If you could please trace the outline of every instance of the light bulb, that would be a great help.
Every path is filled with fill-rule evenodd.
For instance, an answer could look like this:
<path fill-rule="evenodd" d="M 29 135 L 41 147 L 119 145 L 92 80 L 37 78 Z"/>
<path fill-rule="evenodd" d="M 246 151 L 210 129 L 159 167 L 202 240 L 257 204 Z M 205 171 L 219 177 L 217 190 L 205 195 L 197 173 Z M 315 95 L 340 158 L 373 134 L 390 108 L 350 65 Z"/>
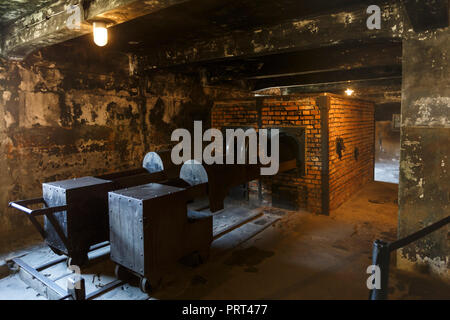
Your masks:
<path fill-rule="evenodd" d="M 349 88 L 344 92 L 349 96 L 351 96 L 354 92 L 355 91 Z"/>
<path fill-rule="evenodd" d="M 94 41 L 96 45 L 101 47 L 105 46 L 108 42 L 108 32 L 106 27 L 106 23 L 102 22 L 93 22 L 93 27 Z"/>

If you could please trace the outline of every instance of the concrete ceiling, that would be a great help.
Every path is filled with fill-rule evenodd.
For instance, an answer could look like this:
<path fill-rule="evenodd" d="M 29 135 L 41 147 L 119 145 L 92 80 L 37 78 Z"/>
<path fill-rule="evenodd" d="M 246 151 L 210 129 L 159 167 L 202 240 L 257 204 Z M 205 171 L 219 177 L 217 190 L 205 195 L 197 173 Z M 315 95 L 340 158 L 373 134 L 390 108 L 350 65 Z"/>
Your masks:
<path fill-rule="evenodd" d="M 339 92 L 351 81 L 361 88 L 374 88 L 373 95 L 378 95 L 383 102 L 387 101 L 385 94 L 386 88 L 393 88 L 394 96 L 387 102 L 399 101 L 401 70 L 401 30 L 406 22 L 403 7 L 398 0 L 257 0 L 155 0 L 151 1 L 127 0 L 82 0 L 87 30 L 63 32 L 61 26 L 66 24 L 66 17 L 56 20 L 47 28 L 39 28 L 45 31 L 36 38 L 33 26 L 29 31 L 23 19 L 19 19 L 14 27 L 8 27 L 7 45 L 3 51 L 3 55 L 25 57 L 32 51 L 56 44 L 65 50 L 75 47 L 104 56 L 133 53 L 139 58 L 140 71 L 151 72 L 160 68 L 185 68 L 191 70 L 207 69 L 209 81 L 226 81 L 238 79 L 245 79 L 253 83 L 255 89 L 275 87 L 285 87 L 294 92 L 312 91 L 314 87 Z M 22 1 L 18 0 L 0 1 L 0 23 L 6 23 L 56 2 L 52 0 Z M 448 24 L 448 16 L 441 13 L 448 12 L 448 0 L 428 0 L 423 3 L 438 1 L 443 10 L 438 10 L 422 19 L 410 14 L 409 19 L 414 29 L 439 27 Z M 99 18 L 111 18 L 116 22 L 109 29 L 110 41 L 106 47 L 98 48 L 93 44 L 90 21 Z M 368 30 L 365 23 L 367 18 L 366 7 L 372 4 L 380 4 L 383 9 L 383 28 L 379 30 Z M 420 11 L 414 1 L 404 0 L 410 12 L 427 12 L 426 7 Z M 57 1 L 59 11 L 68 2 Z M 22 33 L 20 37 L 15 36 L 17 32 Z"/>
<path fill-rule="evenodd" d="M 270 44 L 271 47 L 291 48 L 293 42 L 308 38 L 308 34 L 302 35 L 299 31 L 306 26 L 320 31 L 313 40 L 330 38 L 330 34 L 336 34 L 333 29 L 343 28 L 348 31 L 350 25 L 356 26 L 353 31 L 367 38 L 380 38 L 380 32 L 368 34 L 364 28 L 367 17 L 365 10 L 368 5 L 376 4 L 383 5 L 390 3 L 395 5 L 400 0 L 276 0 L 155 0 L 151 1 L 137 0 L 84 0 L 80 2 L 85 12 L 81 30 L 67 30 L 66 23 L 70 17 L 69 12 L 48 20 L 42 19 L 42 15 L 55 15 L 66 9 L 69 0 L 0 0 L 0 25 L 4 22 L 2 55 L 11 58 L 22 59 L 34 50 L 83 36 L 90 41 L 91 35 L 91 23 L 94 19 L 105 18 L 113 22 L 110 28 L 111 41 L 106 50 L 143 54 L 166 45 L 176 46 L 164 51 L 163 56 L 173 56 L 173 50 L 180 51 L 180 47 L 185 46 L 183 50 L 192 52 L 194 46 L 203 52 L 209 51 L 209 42 L 216 41 L 213 46 L 245 45 L 250 40 L 249 46 L 253 45 L 253 39 L 271 32 L 285 38 Z M 446 16 L 440 18 L 436 14 L 447 10 L 438 10 L 434 15 L 426 16 L 426 21 L 419 20 L 415 26 L 429 25 L 431 21 L 445 21 Z M 382 32 L 388 27 L 393 27 L 394 32 L 401 27 L 388 24 L 393 21 L 389 15 L 400 15 L 388 9 L 382 14 L 390 19 Z M 448 0 L 427 0 L 426 3 L 439 1 L 443 9 Z M 232 33 L 234 38 L 227 44 L 228 39 L 219 40 Z M 427 9 L 414 4 L 413 12 Z M 268 39 L 263 39 L 266 43 L 258 43 L 259 47 L 267 47 Z M 341 42 L 340 38 L 332 38 L 333 42 Z M 245 35 L 237 40 L 239 33 Z M 257 35 L 258 28 L 262 33 Z M 184 56 L 180 55 L 184 64 Z M 175 60 L 167 64 L 175 64 Z M 327 31 L 320 35 L 321 30 Z"/>
<path fill-rule="evenodd" d="M 331 5 L 329 0 L 302 1 L 296 0 L 260 0 L 256 2 L 252 0 L 190 0 L 181 1 L 149 14 L 116 25 L 109 28 L 110 39 L 107 47 L 99 48 L 92 43 L 92 33 L 58 44 L 58 50 L 46 50 L 48 55 L 62 53 L 61 49 L 69 51 L 76 48 L 83 48 L 87 52 L 107 56 L 122 55 L 130 52 L 149 59 L 142 60 L 141 66 L 151 66 L 155 62 L 153 53 L 164 48 L 197 48 L 206 54 L 199 59 L 186 60 L 186 69 L 175 60 L 173 66 L 179 71 L 194 72 L 204 69 L 210 84 L 245 79 L 257 90 L 276 86 L 305 88 L 311 85 L 319 86 L 328 81 L 338 83 L 362 79 L 366 82 L 358 83 L 361 88 L 373 86 L 373 82 L 394 81 L 398 87 L 398 79 L 401 74 L 401 47 L 399 38 L 391 39 L 394 35 L 389 32 L 385 33 L 367 34 L 367 29 L 359 26 L 365 26 L 366 14 L 364 0 L 335 0 Z M 226 43 L 242 45 L 238 50 L 229 50 L 235 55 L 230 58 L 230 53 L 225 50 L 216 55 L 215 48 L 221 43 L 220 39 L 232 35 L 232 39 L 225 38 Z M 262 51 L 255 55 L 261 46 L 267 44 L 267 52 Z M 171 67 L 172 60 L 164 61 L 163 67 Z M 292 45 L 289 51 L 277 49 Z M 299 28 L 295 26 L 313 26 L 317 28 Z M 351 17 L 351 21 L 342 18 L 347 16 Z M 154 72 L 151 67 L 145 72 Z M 344 15 L 335 14 L 344 11 Z M 368 0 L 368 4 L 376 0 Z M 392 30 L 386 26 L 384 30 Z"/>
<path fill-rule="evenodd" d="M 18 19 L 22 17 L 30 14 L 44 7 L 56 2 L 58 0 L 0 0 L 0 27 Z"/>
<path fill-rule="evenodd" d="M 94 17 L 107 18 L 112 17 L 115 22 L 116 26 L 111 28 L 111 41 L 110 48 L 122 52 L 142 52 L 164 44 L 173 43 L 191 43 L 195 40 L 211 39 L 232 32 L 246 31 L 256 28 L 273 25 L 292 20 L 296 20 L 330 12 L 335 12 L 341 9 L 356 5 L 371 4 L 382 0 L 317 0 L 313 1 L 299 0 L 186 0 L 156 0 L 152 1 L 126 0 L 107 1 L 103 0 L 86 0 L 81 2 L 84 8 L 84 14 L 88 24 Z M 20 19 L 11 25 L 12 20 L 24 16 L 30 16 L 40 8 L 55 2 L 53 10 L 49 10 L 44 14 L 50 14 L 62 10 L 69 1 L 41 0 L 26 1 L 22 0 L 16 0 L 12 1 L 0 0 L 0 17 L 6 17 L 1 22 L 8 24 L 5 34 L 5 42 L 3 55 L 20 58 L 25 56 L 37 48 L 50 45 L 81 36 L 90 31 L 76 32 L 65 30 L 65 15 L 58 16 L 58 21 L 49 20 L 46 26 L 40 25 L 28 29 L 27 20 Z M 103 7 L 105 12 L 110 12 L 110 17 L 100 12 Z M 140 11 L 144 11 L 140 17 L 136 13 Z M 34 21 L 40 19 L 34 18 L 29 20 Z M 93 2 L 96 8 L 92 10 Z"/>
<path fill-rule="evenodd" d="M 111 30 L 112 38 L 111 46 L 115 49 L 120 51 L 143 52 L 154 47 L 170 43 L 191 43 L 196 40 L 205 40 L 221 36 L 231 32 L 244 32 L 254 28 L 261 28 L 292 20 L 299 19 L 335 11 L 350 6 L 378 2 L 373 0 L 335 0 L 331 2 L 327 0 L 304 1 L 294 0 L 258 0 L 190 0 L 125 23 Z"/>

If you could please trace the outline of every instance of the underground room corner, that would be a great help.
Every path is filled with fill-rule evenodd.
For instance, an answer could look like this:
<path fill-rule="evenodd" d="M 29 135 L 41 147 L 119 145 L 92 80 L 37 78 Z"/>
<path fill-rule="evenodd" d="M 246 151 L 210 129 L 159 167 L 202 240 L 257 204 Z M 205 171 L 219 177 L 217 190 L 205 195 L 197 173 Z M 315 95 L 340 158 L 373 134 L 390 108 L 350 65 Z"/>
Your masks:
<path fill-rule="evenodd" d="M 245 315 L 275 317 L 282 308 L 302 308 L 301 300 L 450 300 L 450 65 L 449 0 L 326 1 L 124 0 L 107 1 L 97 0 L 0 0 L 0 248 L 0 300 L 92 300 L 153 301 L 145 305 L 178 316 L 232 317 Z"/>

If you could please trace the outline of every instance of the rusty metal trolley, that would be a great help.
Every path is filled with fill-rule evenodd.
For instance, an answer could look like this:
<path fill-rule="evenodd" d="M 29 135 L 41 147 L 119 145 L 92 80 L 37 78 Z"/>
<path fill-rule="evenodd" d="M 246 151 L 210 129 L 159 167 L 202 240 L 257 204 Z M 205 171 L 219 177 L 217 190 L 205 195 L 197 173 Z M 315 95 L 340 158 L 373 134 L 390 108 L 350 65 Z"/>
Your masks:
<path fill-rule="evenodd" d="M 92 246 L 109 240 L 108 201 L 108 191 L 120 189 L 152 182 L 163 181 L 174 177 L 179 169 L 169 161 L 170 151 L 149 152 L 144 159 L 142 168 L 94 177 L 91 176 L 41 184 L 43 197 L 39 198 L 10 202 L 9 206 L 24 212 L 55 254 L 68 256 L 68 265 L 77 265 L 81 266 L 89 260 L 87 254 Z M 38 221 L 39 216 L 45 216 L 43 225 Z M 31 206 L 42 205 L 34 210 Z"/>
<path fill-rule="evenodd" d="M 188 210 L 187 203 L 198 197 L 208 196 L 210 212 L 216 212 L 224 208 L 224 201 L 229 189 L 245 182 L 259 178 L 261 165 L 256 164 L 244 165 L 203 165 L 193 160 L 189 160 L 181 166 L 179 179 L 167 182 L 152 183 L 109 192 L 109 204 L 111 255 L 111 260 L 117 264 L 116 271 L 116 277 L 121 278 L 122 271 L 132 273 L 140 279 L 140 287 L 142 291 L 147 292 L 155 288 L 168 268 L 181 259 L 196 252 L 202 261 L 209 255 L 210 246 L 213 239 L 213 222 L 212 215 L 194 211 Z M 297 167 L 297 160 L 292 156 L 281 157 L 280 172 L 292 170 Z"/>

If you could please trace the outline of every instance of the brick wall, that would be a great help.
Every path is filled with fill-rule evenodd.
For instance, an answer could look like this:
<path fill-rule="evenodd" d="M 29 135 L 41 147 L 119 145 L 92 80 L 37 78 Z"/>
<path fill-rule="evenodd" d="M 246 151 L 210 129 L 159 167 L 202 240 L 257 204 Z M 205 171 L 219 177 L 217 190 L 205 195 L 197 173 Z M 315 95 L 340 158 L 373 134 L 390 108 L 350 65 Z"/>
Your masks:
<path fill-rule="evenodd" d="M 256 102 L 255 98 L 250 100 L 233 100 L 221 102 L 216 102 L 211 113 L 211 127 L 220 129 L 226 127 L 231 127 L 238 126 L 244 128 L 249 127 L 258 128 L 258 110 L 256 106 Z"/>
<path fill-rule="evenodd" d="M 283 193 L 296 191 L 298 207 L 305 207 L 310 211 L 317 213 L 321 213 L 321 187 L 320 183 L 321 161 L 320 112 L 316 102 L 316 97 L 304 97 L 286 100 L 280 98 L 267 98 L 263 100 L 261 112 L 261 123 L 263 128 L 303 127 L 306 131 L 306 153 L 305 164 L 306 168 L 304 176 L 300 177 L 290 173 L 281 173 L 273 177 L 267 177 L 263 179 L 263 184 L 272 191 L 272 185 L 276 185 L 279 191 Z"/>
<path fill-rule="evenodd" d="M 281 173 L 273 177 L 262 178 L 261 189 L 263 205 L 270 205 L 272 201 L 272 188 L 275 184 L 280 192 L 289 192 L 296 195 L 295 201 L 299 207 L 304 207 L 313 212 L 321 213 L 321 196 L 320 175 L 321 165 L 320 142 L 320 113 L 314 97 L 304 97 L 290 100 L 280 97 L 274 97 L 255 100 L 256 99 L 234 101 L 216 102 L 212 112 L 212 126 L 219 129 L 229 126 L 240 126 L 258 128 L 290 128 L 303 127 L 306 131 L 306 174 L 300 178 L 294 173 Z M 259 195 L 259 183 L 254 181 L 249 184 L 250 199 L 256 199 Z"/>
<path fill-rule="evenodd" d="M 260 128 L 277 128 L 281 130 L 286 129 L 305 128 L 306 138 L 305 173 L 301 176 L 294 172 L 279 173 L 275 176 L 263 177 L 260 183 L 253 181 L 249 183 L 249 195 L 251 200 L 261 197 L 262 205 L 272 205 L 273 191 L 281 193 L 294 195 L 297 206 L 315 213 L 322 213 L 322 175 L 321 112 L 318 101 L 319 95 L 304 95 L 302 96 L 286 96 L 254 98 L 242 100 L 217 101 L 211 113 L 212 119 L 211 123 L 212 127 L 220 129 L 233 126 Z M 330 103 L 329 118 L 329 161 L 330 208 L 335 209 L 341 204 L 364 183 L 373 178 L 373 136 L 374 132 L 373 105 L 369 103 L 327 94 Z M 341 160 L 335 157 L 336 151 L 335 140 L 338 136 L 343 138 L 346 149 Z M 359 160 L 353 160 L 355 146 L 359 151 Z"/>
<path fill-rule="evenodd" d="M 348 199 L 366 183 L 373 180 L 374 176 L 374 104 L 367 102 L 330 95 L 329 124 L 329 139 L 330 145 L 329 149 L 330 195 L 330 210 L 335 209 Z M 342 138 L 344 143 L 345 149 L 342 153 L 342 157 L 340 160 L 336 151 L 336 138 Z M 357 150 L 357 160 L 355 156 L 355 150 Z"/>

